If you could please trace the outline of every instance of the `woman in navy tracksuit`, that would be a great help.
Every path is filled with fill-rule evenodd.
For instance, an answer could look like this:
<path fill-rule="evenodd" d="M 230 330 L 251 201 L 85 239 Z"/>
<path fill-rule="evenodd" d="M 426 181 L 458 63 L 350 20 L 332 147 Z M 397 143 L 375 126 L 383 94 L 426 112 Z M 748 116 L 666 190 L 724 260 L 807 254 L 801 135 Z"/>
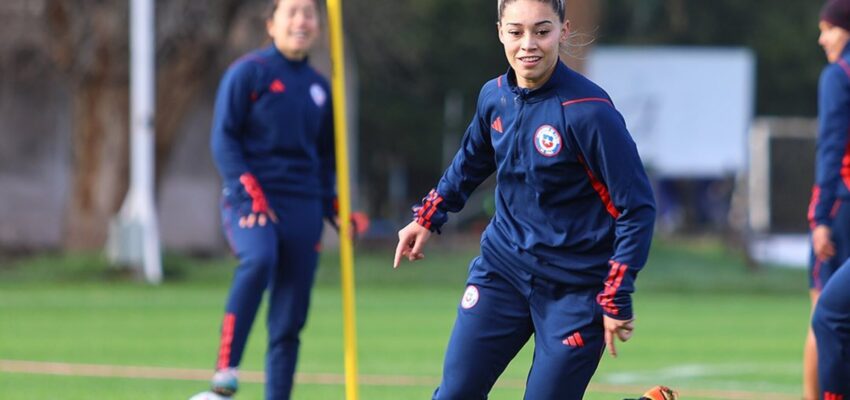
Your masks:
<path fill-rule="evenodd" d="M 819 128 L 816 184 L 810 213 L 814 259 L 812 275 L 812 301 L 816 304 L 812 324 L 817 343 L 815 349 L 811 335 L 806 351 L 804 383 L 804 395 L 806 399 L 822 398 L 830 400 L 850 399 L 850 289 L 850 270 L 844 265 L 850 256 L 850 211 L 845 203 L 850 199 L 850 78 L 850 0 L 829 0 L 821 11 L 819 44 L 823 47 L 829 63 L 822 72 L 819 87 Z M 815 380 L 816 374 L 820 384 L 820 391 Z"/>
<path fill-rule="evenodd" d="M 498 29 L 510 67 L 507 73 L 486 83 L 480 93 L 475 116 L 452 163 L 434 190 L 414 209 L 414 221 L 400 231 L 394 266 L 404 257 L 412 261 L 423 258 L 422 245 L 447 221 L 447 213 L 460 211 L 471 192 L 494 171 L 497 177 L 496 213 L 481 238 L 481 255 L 472 261 L 465 290 L 447 350 L 441 384 L 434 393 L 434 399 L 485 399 L 496 379 L 533 333 L 536 353 L 526 386 L 526 399 L 581 399 L 606 345 L 615 356 L 614 336 L 627 341 L 634 327 L 631 297 L 636 276 L 646 261 L 654 224 L 655 208 L 651 188 L 635 146 L 618 111 L 601 88 L 559 62 L 559 48 L 570 35 L 562 0 L 500 0 Z"/>
<path fill-rule="evenodd" d="M 307 55 L 319 33 L 318 1 L 314 0 L 277 0 L 272 2 L 266 28 L 274 44 L 248 54 L 232 64 L 221 81 L 216 101 L 211 142 L 214 159 L 224 185 L 221 214 L 225 233 L 239 264 L 235 271 L 222 325 L 220 345 L 211 392 L 230 397 L 237 389 L 237 372 L 249 332 L 265 290 L 269 291 L 266 399 L 289 399 L 299 346 L 299 333 L 305 323 L 318 255 L 323 217 L 334 217 L 334 154 L 331 98 L 327 81 L 307 63 Z"/>

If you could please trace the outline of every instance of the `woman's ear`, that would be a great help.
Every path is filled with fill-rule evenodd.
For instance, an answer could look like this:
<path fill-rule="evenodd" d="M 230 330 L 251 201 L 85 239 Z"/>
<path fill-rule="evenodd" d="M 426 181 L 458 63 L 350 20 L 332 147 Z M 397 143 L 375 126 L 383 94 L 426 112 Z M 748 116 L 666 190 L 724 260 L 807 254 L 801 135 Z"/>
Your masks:
<path fill-rule="evenodd" d="M 561 28 L 561 34 L 560 41 L 562 42 L 566 42 L 569 38 L 571 30 L 571 25 L 570 20 L 565 20 Z"/>
<path fill-rule="evenodd" d="M 500 22 L 497 22 L 496 24 L 497 30 L 497 34 L 500 42 L 504 44 L 503 35 Z"/>
<path fill-rule="evenodd" d="M 272 15 L 270 18 L 266 19 L 266 29 L 268 37 L 273 38 L 273 20 L 274 16 Z"/>

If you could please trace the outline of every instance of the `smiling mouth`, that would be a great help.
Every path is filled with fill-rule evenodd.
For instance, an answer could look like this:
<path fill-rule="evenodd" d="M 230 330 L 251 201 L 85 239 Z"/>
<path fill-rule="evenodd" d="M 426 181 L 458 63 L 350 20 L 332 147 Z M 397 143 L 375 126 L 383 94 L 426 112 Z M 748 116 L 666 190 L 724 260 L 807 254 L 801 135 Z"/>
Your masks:
<path fill-rule="evenodd" d="M 526 56 L 524 57 L 518 57 L 519 60 L 525 63 L 535 63 L 541 60 L 543 58 L 539 56 Z"/>

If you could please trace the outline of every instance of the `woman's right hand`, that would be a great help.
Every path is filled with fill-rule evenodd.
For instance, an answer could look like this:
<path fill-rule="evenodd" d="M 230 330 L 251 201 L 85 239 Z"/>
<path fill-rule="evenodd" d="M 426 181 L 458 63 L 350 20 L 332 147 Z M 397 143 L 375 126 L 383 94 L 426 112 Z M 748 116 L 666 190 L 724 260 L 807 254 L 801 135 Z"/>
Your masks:
<path fill-rule="evenodd" d="M 251 211 L 248 215 L 240 217 L 239 222 L 240 228 L 248 229 L 253 228 L 256 224 L 261 227 L 265 226 L 268 219 L 273 223 L 277 223 L 278 219 L 274 211 L 270 206 L 259 183 L 252 173 L 243 173 L 239 179 L 244 188 L 246 193 L 250 196 L 252 202 Z"/>
<path fill-rule="evenodd" d="M 617 357 L 617 351 L 615 345 L 615 338 L 618 338 L 620 341 L 625 342 L 631 338 L 634 330 L 634 319 L 626 320 L 618 320 L 605 315 L 603 316 L 604 336 L 605 343 L 609 352 L 613 357 Z"/>
<path fill-rule="evenodd" d="M 431 236 L 431 231 L 414 221 L 410 223 L 398 233 L 399 238 L 399 242 L 397 246 L 394 259 L 393 268 L 398 268 L 403 257 L 407 257 L 409 261 L 413 262 L 424 258 L 422 251 L 423 246 Z"/>
<path fill-rule="evenodd" d="M 812 232 L 812 245 L 814 253 L 818 259 L 824 260 L 833 257 L 835 254 L 835 246 L 832 240 L 830 227 L 823 225 L 817 225 Z"/>

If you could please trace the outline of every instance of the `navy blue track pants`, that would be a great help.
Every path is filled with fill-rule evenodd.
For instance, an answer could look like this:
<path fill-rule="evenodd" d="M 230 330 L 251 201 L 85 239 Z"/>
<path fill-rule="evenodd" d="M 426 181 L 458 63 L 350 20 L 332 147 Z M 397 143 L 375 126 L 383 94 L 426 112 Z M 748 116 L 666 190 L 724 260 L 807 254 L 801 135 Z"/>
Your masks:
<path fill-rule="evenodd" d="M 595 299 L 602 287 L 574 287 L 541 279 L 517 268 L 497 268 L 479 256 L 472 261 L 465 291 L 458 308 L 458 312 L 445 357 L 442 379 L 432 398 L 439 400 L 469 400 L 486 399 L 491 388 L 508 364 L 533 334 L 535 347 L 534 358 L 527 380 L 525 398 L 536 400 L 556 399 L 561 400 L 581 399 L 591 378 L 599 363 L 604 347 L 602 312 Z"/>
<path fill-rule="evenodd" d="M 318 260 L 319 244 L 323 225 L 321 203 L 319 199 L 291 197 L 280 199 L 269 198 L 270 205 L 276 212 L 279 222 L 251 228 L 239 228 L 239 206 L 229 203 L 229 198 L 225 195 L 221 209 L 223 227 L 232 249 L 240 263 L 234 272 L 223 323 L 217 369 L 236 367 L 240 364 L 249 333 L 264 293 L 268 289 L 268 312 L 267 316 L 268 344 L 266 359 L 266 382 L 265 399 L 270 400 L 282 400 L 290 398 L 299 346 L 299 335 L 306 321 L 312 287 Z"/>
<path fill-rule="evenodd" d="M 812 326 L 817 340 L 818 360 L 818 376 L 822 399 L 829 400 L 850 400 L 850 261 L 840 267 L 825 286 L 819 299 L 813 315 Z"/>

